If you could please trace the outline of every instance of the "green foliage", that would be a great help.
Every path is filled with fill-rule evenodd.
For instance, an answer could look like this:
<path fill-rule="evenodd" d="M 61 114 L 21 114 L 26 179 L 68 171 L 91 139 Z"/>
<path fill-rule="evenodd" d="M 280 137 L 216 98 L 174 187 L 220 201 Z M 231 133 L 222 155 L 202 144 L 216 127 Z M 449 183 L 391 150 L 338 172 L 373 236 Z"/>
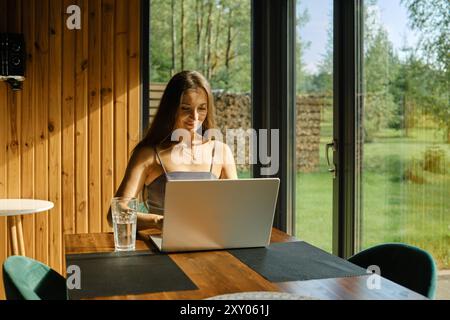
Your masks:
<path fill-rule="evenodd" d="M 365 96 L 364 111 L 364 125 L 366 142 L 371 141 L 375 132 L 385 128 L 398 126 L 398 110 L 399 106 L 395 102 L 395 98 L 392 91 L 392 84 L 396 78 L 399 66 L 399 61 L 393 49 L 393 44 L 389 41 L 387 30 L 366 11 L 365 27 L 366 31 L 365 36 L 364 53 L 365 57 L 364 62 L 364 89 Z"/>
<path fill-rule="evenodd" d="M 395 82 L 398 87 L 402 92 L 407 104 L 412 105 L 416 108 L 415 112 L 432 116 L 436 122 L 440 127 L 445 128 L 450 126 L 450 112 L 448 90 L 448 71 L 443 71 L 435 68 L 434 66 L 422 61 L 414 52 L 411 52 L 407 60 L 401 66 L 399 76 Z"/>
<path fill-rule="evenodd" d="M 304 9 L 300 1 L 298 0 L 297 5 L 300 9 L 297 14 L 296 21 L 297 36 L 296 43 L 296 93 L 300 94 L 305 91 L 305 88 L 309 82 L 308 75 L 305 69 L 304 56 L 305 51 L 310 47 L 310 42 L 306 41 L 300 36 L 301 30 L 305 25 L 309 23 L 310 19 L 309 13 L 306 8 Z"/>
<path fill-rule="evenodd" d="M 152 82 L 167 82 L 174 73 L 188 69 L 200 71 L 206 76 L 214 89 L 221 89 L 242 92 L 249 92 L 251 87 L 251 18 L 250 1 L 224 0 L 152 0 L 151 5 L 151 68 L 150 73 Z"/>
<path fill-rule="evenodd" d="M 421 112 L 433 116 L 435 120 L 441 128 L 446 128 L 447 132 L 447 143 L 450 143 L 450 109 L 448 84 L 450 68 L 450 1 L 446 0 L 436 0 L 432 1 L 416 0 L 402 0 L 402 2 L 407 7 L 411 26 L 416 30 L 420 32 L 420 43 L 418 48 L 412 52 L 407 63 L 408 67 L 406 79 L 406 87 L 408 95 L 415 105 L 419 107 Z M 416 51 L 420 48 L 421 54 L 425 60 L 418 57 Z"/>
<path fill-rule="evenodd" d="M 448 37 L 441 36 L 448 33 L 448 18 L 450 10 L 442 10 L 449 7 L 448 0 L 439 0 L 430 2 L 421 0 L 402 0 L 409 12 L 411 26 L 422 33 L 421 48 L 404 48 L 404 58 L 400 59 L 392 44 L 376 10 L 377 0 L 366 0 L 364 8 L 364 101 L 364 120 L 365 142 L 371 142 L 378 132 L 387 129 L 404 129 L 407 134 L 410 127 L 414 125 L 418 115 L 431 115 L 439 126 L 448 132 L 446 136 L 450 143 L 450 112 L 448 90 L 448 68 L 444 68 L 446 61 L 441 53 L 445 51 L 448 59 Z M 151 0 L 151 82 L 167 82 L 174 73 L 186 69 L 194 69 L 203 73 L 209 80 L 213 88 L 236 92 L 249 92 L 251 88 L 251 0 Z M 304 3 L 297 0 L 296 87 L 297 94 L 318 93 L 332 95 L 333 89 L 333 38 L 332 7 L 329 12 L 328 41 L 316 73 L 309 73 L 305 67 L 304 54 L 310 47 L 310 43 L 300 36 L 302 28 L 311 23 L 309 13 Z M 433 52 L 440 60 L 427 59 L 423 52 Z"/>
<path fill-rule="evenodd" d="M 431 146 L 426 149 L 424 155 L 423 166 L 424 170 L 434 173 L 442 174 L 446 174 L 447 170 L 446 165 L 447 161 L 446 160 L 446 153 L 441 147 L 437 146 Z"/>
<path fill-rule="evenodd" d="M 387 155 L 371 155 L 370 160 L 365 161 L 364 164 L 363 171 L 367 173 L 370 172 L 372 173 L 383 174 L 392 182 L 402 182 L 405 178 L 404 173 L 408 163 L 397 154 L 391 154 Z"/>
<path fill-rule="evenodd" d="M 407 7 L 411 26 L 422 33 L 421 44 L 423 51 L 434 65 L 441 70 L 449 71 L 450 63 L 450 1 L 446 0 L 435 0 L 431 1 L 417 0 L 402 0 L 402 2 Z"/>

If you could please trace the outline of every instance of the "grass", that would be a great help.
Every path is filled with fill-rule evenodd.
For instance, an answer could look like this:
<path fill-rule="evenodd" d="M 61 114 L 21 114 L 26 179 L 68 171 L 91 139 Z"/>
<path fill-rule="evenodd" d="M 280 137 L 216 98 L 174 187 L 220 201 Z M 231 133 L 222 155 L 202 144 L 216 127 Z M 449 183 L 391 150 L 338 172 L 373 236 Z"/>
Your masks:
<path fill-rule="evenodd" d="M 369 172 L 364 175 L 362 230 L 362 248 L 385 242 L 403 242 L 418 246 L 430 252 L 433 256 L 441 269 L 449 269 L 450 231 L 450 216 L 448 212 L 450 205 L 450 197 L 448 187 L 444 188 L 440 185 L 427 184 L 418 186 L 405 182 L 391 182 L 385 175 Z M 298 174 L 296 203 L 297 207 L 296 228 L 296 236 L 305 240 L 331 253 L 332 245 L 332 189 L 329 173 L 321 173 Z"/>
<path fill-rule="evenodd" d="M 404 137 L 401 132 L 394 130 L 384 130 L 374 137 L 373 142 L 364 144 L 362 183 L 362 194 L 363 212 L 360 218 L 362 239 L 359 247 L 364 248 L 380 243 L 391 242 L 403 242 L 423 248 L 432 254 L 440 269 L 450 269 L 450 171 L 438 174 L 426 171 L 416 164 L 415 171 L 425 179 L 425 183 L 416 183 L 404 178 L 404 172 L 413 161 L 420 163 L 424 158 L 424 151 L 431 146 L 438 147 L 445 151 L 446 158 L 444 164 L 445 168 L 449 168 L 450 156 L 450 145 L 443 142 L 442 135 L 439 131 L 431 129 L 410 130 L 410 137 Z M 331 141 L 331 123 L 323 123 L 320 153 L 320 165 L 316 173 L 297 173 L 296 196 L 297 215 L 296 220 L 296 236 L 330 252 L 332 248 L 332 179 L 326 168 L 324 144 Z M 239 177 L 249 177 L 249 173 L 241 173 Z"/>

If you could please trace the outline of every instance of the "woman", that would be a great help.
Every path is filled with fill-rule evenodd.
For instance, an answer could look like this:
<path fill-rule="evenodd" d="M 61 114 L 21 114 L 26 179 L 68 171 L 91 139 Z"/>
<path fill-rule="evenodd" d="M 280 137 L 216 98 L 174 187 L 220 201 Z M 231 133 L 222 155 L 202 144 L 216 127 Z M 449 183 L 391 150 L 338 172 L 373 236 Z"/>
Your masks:
<path fill-rule="evenodd" d="M 209 138 L 204 138 L 201 134 L 210 129 L 215 129 L 214 112 L 214 102 L 210 87 L 206 79 L 199 73 L 195 71 L 184 71 L 175 75 L 169 82 L 161 99 L 159 107 L 151 126 L 147 134 L 134 150 L 130 159 L 123 179 L 115 195 L 117 197 L 136 197 L 141 194 L 149 213 L 138 212 L 137 229 L 161 228 L 163 219 L 165 184 L 167 180 L 184 179 L 237 179 L 236 167 L 231 150 L 225 143 Z M 108 211 L 108 221 L 112 226 L 111 212 Z M 171 141 L 178 136 L 182 136 L 180 140 Z"/>

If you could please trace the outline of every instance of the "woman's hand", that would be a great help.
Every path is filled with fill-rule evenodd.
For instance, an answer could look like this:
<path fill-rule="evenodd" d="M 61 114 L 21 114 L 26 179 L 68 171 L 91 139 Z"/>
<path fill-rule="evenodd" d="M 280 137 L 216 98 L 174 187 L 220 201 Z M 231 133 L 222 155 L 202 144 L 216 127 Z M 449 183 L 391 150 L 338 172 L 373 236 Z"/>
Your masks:
<path fill-rule="evenodd" d="M 137 216 L 137 228 L 138 230 L 151 229 L 159 229 L 161 230 L 162 228 L 164 217 L 160 215 L 153 214 L 147 213 L 138 213 Z"/>

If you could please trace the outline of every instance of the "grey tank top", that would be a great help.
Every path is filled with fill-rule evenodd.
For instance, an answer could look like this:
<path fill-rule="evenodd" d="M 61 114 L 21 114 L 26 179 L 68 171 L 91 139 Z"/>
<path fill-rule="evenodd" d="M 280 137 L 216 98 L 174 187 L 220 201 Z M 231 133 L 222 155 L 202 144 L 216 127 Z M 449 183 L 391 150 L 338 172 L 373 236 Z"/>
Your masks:
<path fill-rule="evenodd" d="M 219 178 L 212 172 L 214 159 L 215 147 L 215 143 L 214 145 L 212 155 L 212 159 L 209 172 L 191 171 L 179 171 L 167 172 L 167 171 L 162 161 L 156 148 L 154 148 L 156 156 L 161 165 L 163 169 L 164 173 L 159 176 L 148 185 L 145 186 L 147 195 L 147 206 L 150 213 L 164 215 L 164 200 L 165 194 L 166 182 L 172 180 L 215 180 Z"/>

